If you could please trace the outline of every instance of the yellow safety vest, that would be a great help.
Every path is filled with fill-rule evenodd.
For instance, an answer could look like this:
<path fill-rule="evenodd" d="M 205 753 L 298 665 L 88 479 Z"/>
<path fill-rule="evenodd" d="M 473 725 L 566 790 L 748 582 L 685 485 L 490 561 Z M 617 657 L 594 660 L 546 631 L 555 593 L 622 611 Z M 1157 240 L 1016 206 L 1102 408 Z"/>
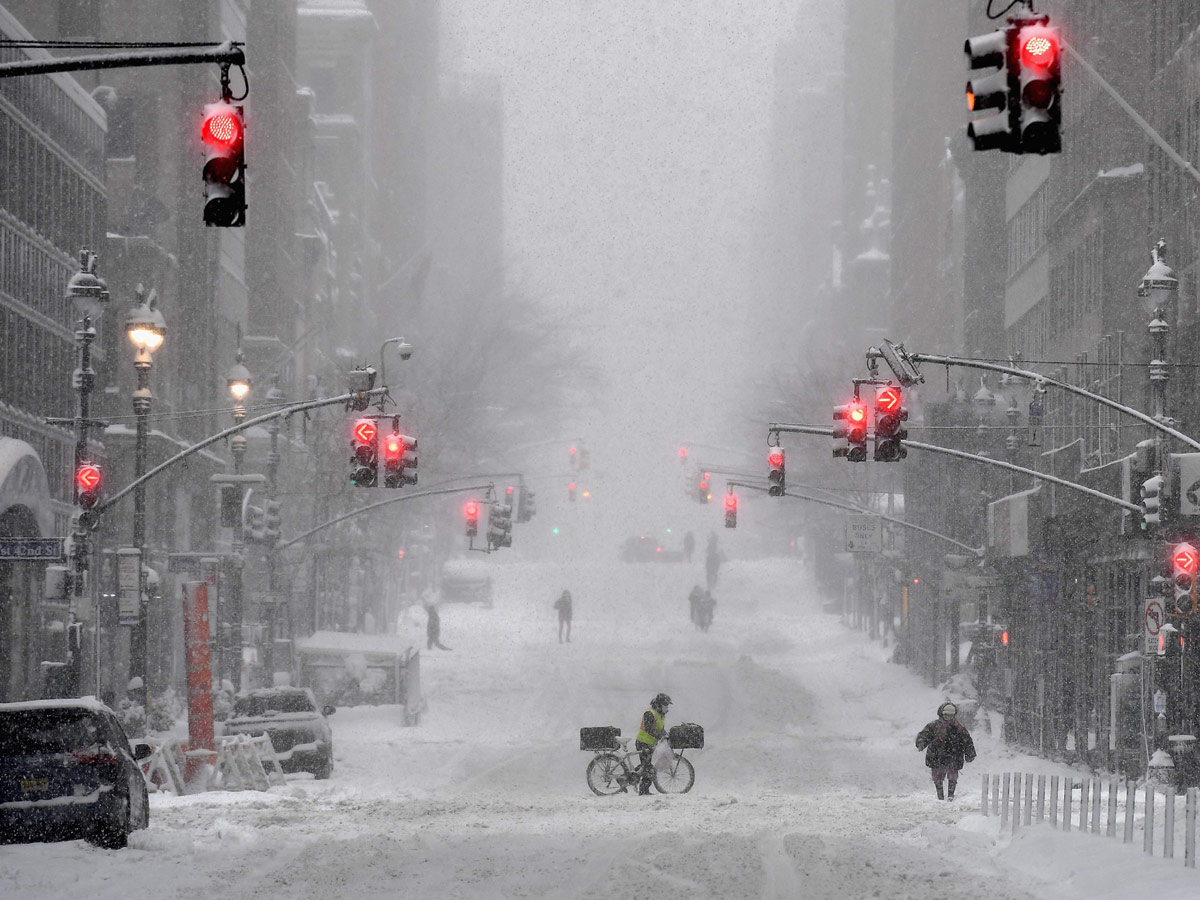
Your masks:
<path fill-rule="evenodd" d="M 652 747 L 657 745 L 658 738 L 648 734 L 639 724 L 639 729 L 636 740 Z M 656 730 L 661 733 L 663 729 L 665 716 L 652 708 L 648 711 L 655 717 Z"/>

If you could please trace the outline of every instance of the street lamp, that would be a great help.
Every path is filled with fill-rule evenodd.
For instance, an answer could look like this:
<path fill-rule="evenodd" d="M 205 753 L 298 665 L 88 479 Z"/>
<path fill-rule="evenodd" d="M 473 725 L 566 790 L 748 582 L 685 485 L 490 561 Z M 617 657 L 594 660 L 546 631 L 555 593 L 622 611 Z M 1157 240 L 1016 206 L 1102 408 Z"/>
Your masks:
<path fill-rule="evenodd" d="M 90 456 L 88 441 L 91 424 L 90 395 L 95 385 L 95 372 L 91 365 L 90 347 L 97 337 L 92 319 L 100 315 L 109 295 L 106 284 L 95 272 L 99 256 L 85 247 L 80 252 L 80 269 L 70 279 L 64 293 L 64 299 L 71 302 L 79 318 L 74 335 L 77 347 L 77 366 L 73 374 L 73 386 L 78 395 L 76 414 L 73 421 L 75 440 L 73 474 Z M 88 534 L 91 523 L 85 520 L 84 512 L 77 505 L 72 523 L 72 549 L 74 572 L 71 607 L 72 628 L 79 626 L 85 574 L 87 570 L 89 549 Z M 60 685 L 61 696 L 73 696 L 79 693 L 83 645 L 80 641 L 78 653 L 68 647 L 66 683 Z M 97 669 L 96 690 L 99 694 L 99 674 Z M 98 640 L 99 631 L 97 622 L 94 637 Z"/>
<path fill-rule="evenodd" d="M 252 387 L 252 380 L 248 369 L 244 366 L 242 349 L 239 343 L 235 363 L 229 370 L 227 381 L 229 391 L 235 402 L 233 413 L 235 424 L 241 424 L 247 414 L 244 402 Z M 240 475 L 246 447 L 246 438 L 240 432 L 231 438 L 231 452 L 234 458 L 235 473 Z"/>
<path fill-rule="evenodd" d="M 166 322 L 157 307 L 157 293 L 153 288 L 147 296 L 143 285 L 138 284 L 135 294 L 137 303 L 125 317 L 125 332 L 136 349 L 134 364 L 137 375 L 137 386 L 131 398 L 136 418 L 135 465 L 135 481 L 139 481 L 145 473 L 148 418 L 153 398 L 149 383 L 149 373 L 153 363 L 152 355 L 163 343 L 166 333 Z M 132 690 L 144 707 L 146 700 L 146 673 L 147 619 L 145 604 L 146 578 L 144 565 L 146 520 L 146 485 L 139 483 L 134 491 L 133 545 L 138 551 L 137 621 L 130 639 L 130 683 L 140 677 L 140 686 Z"/>
<path fill-rule="evenodd" d="M 1141 282 L 1137 291 L 1151 317 L 1147 327 L 1152 339 L 1152 359 L 1150 363 L 1150 375 L 1154 404 L 1154 418 L 1164 424 L 1174 424 L 1165 414 L 1165 394 L 1166 382 L 1169 378 L 1168 365 L 1164 362 L 1166 337 L 1170 327 L 1165 318 L 1167 305 L 1173 301 L 1179 286 L 1174 272 L 1165 260 L 1166 242 L 1160 239 L 1152 251 L 1153 262 Z"/>

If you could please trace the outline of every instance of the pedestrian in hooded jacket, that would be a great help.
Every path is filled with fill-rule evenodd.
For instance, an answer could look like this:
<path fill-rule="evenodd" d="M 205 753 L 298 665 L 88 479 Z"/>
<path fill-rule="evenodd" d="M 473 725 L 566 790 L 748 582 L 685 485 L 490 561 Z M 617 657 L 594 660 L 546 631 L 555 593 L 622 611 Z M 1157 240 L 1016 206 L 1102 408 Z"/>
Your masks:
<path fill-rule="evenodd" d="M 959 773 L 965 763 L 974 761 L 976 754 L 972 739 L 967 729 L 956 719 L 957 709 L 954 703 L 946 702 L 938 707 L 937 718 L 923 727 L 916 738 L 916 749 L 926 751 L 926 765 L 930 768 L 938 799 L 953 799 Z M 942 787 L 945 780 L 947 788 Z"/>

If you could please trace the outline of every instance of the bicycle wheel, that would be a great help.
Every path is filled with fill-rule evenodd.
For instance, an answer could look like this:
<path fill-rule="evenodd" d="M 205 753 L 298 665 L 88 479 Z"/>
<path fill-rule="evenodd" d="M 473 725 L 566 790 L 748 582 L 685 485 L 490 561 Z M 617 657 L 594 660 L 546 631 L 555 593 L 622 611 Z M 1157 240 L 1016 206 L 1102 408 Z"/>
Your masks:
<path fill-rule="evenodd" d="M 658 792 L 666 794 L 685 793 L 692 788 L 695 778 L 695 772 L 690 760 L 686 759 L 681 753 L 676 753 L 671 767 L 660 767 L 655 769 L 654 784 Z"/>
<path fill-rule="evenodd" d="M 595 794 L 603 796 L 610 795 L 620 792 L 624 786 L 618 781 L 618 777 L 626 774 L 619 757 L 612 754 L 599 754 L 587 765 L 586 778 L 589 787 Z"/>

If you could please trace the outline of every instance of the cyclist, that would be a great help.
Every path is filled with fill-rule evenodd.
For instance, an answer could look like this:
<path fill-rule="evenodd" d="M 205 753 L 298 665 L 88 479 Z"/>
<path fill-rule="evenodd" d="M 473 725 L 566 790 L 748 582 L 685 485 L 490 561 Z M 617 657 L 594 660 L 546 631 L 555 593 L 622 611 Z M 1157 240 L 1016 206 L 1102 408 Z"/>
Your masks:
<path fill-rule="evenodd" d="M 666 737 L 665 718 L 668 709 L 672 702 L 671 698 L 665 693 L 660 692 L 653 699 L 643 715 L 634 745 L 639 752 L 640 766 L 639 796 L 649 794 L 654 775 L 652 760 L 654 750 L 659 740 Z"/>

